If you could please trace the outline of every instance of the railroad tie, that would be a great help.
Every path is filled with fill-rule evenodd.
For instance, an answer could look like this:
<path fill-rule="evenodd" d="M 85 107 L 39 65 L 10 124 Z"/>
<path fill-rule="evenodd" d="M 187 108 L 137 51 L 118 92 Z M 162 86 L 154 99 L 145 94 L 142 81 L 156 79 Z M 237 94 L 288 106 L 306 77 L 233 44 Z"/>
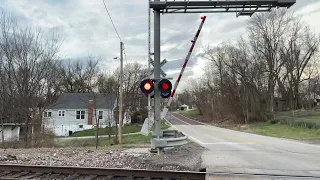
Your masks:
<path fill-rule="evenodd" d="M 80 176 L 82 175 L 79 174 L 74 174 L 70 176 L 65 179 L 66 180 L 73 180 L 79 177 Z"/>
<path fill-rule="evenodd" d="M 10 175 L 9 178 L 16 178 L 27 175 L 28 174 L 30 173 L 28 172 L 16 172 L 16 174 Z"/>
<path fill-rule="evenodd" d="M 97 175 L 91 175 L 87 177 L 83 180 L 93 180 L 97 178 L 99 176 Z"/>
<path fill-rule="evenodd" d="M 42 176 L 44 174 L 42 173 L 33 173 L 35 174 L 31 174 L 23 177 L 25 179 L 30 179 L 35 178 L 39 176 Z"/>
<path fill-rule="evenodd" d="M 46 178 L 41 178 L 41 180 L 50 180 L 55 178 L 61 175 L 62 174 L 53 174 L 48 177 Z"/>
<path fill-rule="evenodd" d="M 8 174 L 12 173 L 12 171 L 5 171 L 0 173 L 0 177 L 3 176 L 7 175 Z"/>

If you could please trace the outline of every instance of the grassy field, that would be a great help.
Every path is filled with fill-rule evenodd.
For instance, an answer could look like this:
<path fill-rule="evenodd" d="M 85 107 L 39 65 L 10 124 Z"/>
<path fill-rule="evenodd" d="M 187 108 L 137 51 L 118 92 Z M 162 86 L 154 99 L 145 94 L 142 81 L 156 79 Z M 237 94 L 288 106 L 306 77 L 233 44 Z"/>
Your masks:
<path fill-rule="evenodd" d="M 122 130 L 123 135 L 124 134 L 135 133 L 140 132 L 142 125 L 138 124 L 133 124 L 131 125 L 125 125 Z M 91 136 L 95 136 L 95 131 L 93 129 L 89 129 L 87 130 L 81 131 L 74 134 L 73 137 L 78 137 Z M 99 131 L 99 135 L 115 135 L 116 133 L 116 128 L 114 127 L 112 128 L 100 128 Z M 166 125 L 164 119 L 162 122 L 162 129 L 167 129 L 170 127 L 167 124 Z"/>
<path fill-rule="evenodd" d="M 320 112 L 316 111 L 296 111 L 294 112 L 290 111 L 286 111 L 284 112 L 276 112 L 276 115 L 283 116 L 290 116 L 301 117 L 316 116 L 320 117 Z"/>
<path fill-rule="evenodd" d="M 133 133 L 140 132 L 142 125 L 138 125 L 132 124 L 134 125 L 125 125 L 122 130 L 123 134 Z M 93 129 L 89 129 L 87 130 L 81 131 L 74 134 L 73 137 L 93 136 L 95 136 L 95 131 Z M 116 133 L 116 128 L 100 128 L 99 131 L 99 135 L 115 135 Z"/>
<path fill-rule="evenodd" d="M 293 112 L 284 112 L 276 113 L 275 116 L 275 120 L 281 124 L 283 124 L 296 127 L 302 127 L 312 129 L 320 129 L 320 112 L 310 111 L 298 111 L 298 112 L 291 113 Z"/>
<path fill-rule="evenodd" d="M 304 127 L 295 127 L 281 124 L 277 123 L 278 124 L 264 123 L 266 124 L 255 125 L 251 125 L 250 128 L 249 132 L 262 135 L 276 137 L 291 139 L 298 140 L 320 140 L 320 130 L 303 128 Z"/>
<path fill-rule="evenodd" d="M 194 110 L 184 111 L 179 111 L 180 114 L 187 117 L 192 118 L 194 116 L 200 115 L 200 111 L 197 109 L 192 109 Z"/>
<path fill-rule="evenodd" d="M 96 142 L 95 137 L 80 138 L 84 136 L 94 136 L 96 132 L 91 129 L 89 130 L 82 131 L 74 135 L 74 136 L 79 138 L 75 138 L 57 139 L 52 135 L 42 135 L 38 138 L 35 138 L 35 141 L 31 147 L 31 145 L 25 146 L 24 141 L 17 141 L 5 143 L 0 143 L 0 148 L 38 148 L 42 147 L 53 148 L 53 147 L 58 148 L 81 147 L 90 149 L 95 148 Z M 136 134 L 123 135 L 123 145 L 115 145 L 116 137 L 114 135 L 117 129 L 113 128 L 111 130 L 113 136 L 109 137 L 99 137 L 99 149 L 113 150 L 126 149 L 132 147 L 150 146 L 151 135 L 147 136 Z M 136 132 L 140 132 L 142 125 L 132 125 L 128 126 L 124 126 L 123 130 L 123 134 L 133 133 Z M 108 135 L 109 131 L 109 128 L 103 128 L 99 130 L 99 135 Z M 166 125 L 164 120 L 162 122 L 162 129 L 167 129 L 171 126 Z"/>

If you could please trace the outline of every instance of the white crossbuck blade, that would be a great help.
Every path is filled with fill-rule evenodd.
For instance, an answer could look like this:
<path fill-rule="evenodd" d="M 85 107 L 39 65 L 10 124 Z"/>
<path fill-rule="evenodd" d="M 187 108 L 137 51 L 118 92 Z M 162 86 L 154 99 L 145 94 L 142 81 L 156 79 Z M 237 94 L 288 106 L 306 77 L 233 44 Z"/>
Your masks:
<path fill-rule="evenodd" d="M 160 68 L 160 73 L 162 77 L 166 77 L 168 75 L 161 69 Z M 168 61 L 165 59 L 161 61 L 160 66 L 161 67 L 165 65 Z M 152 66 L 154 66 L 154 61 L 151 57 L 149 61 Z M 153 75 L 154 71 L 154 70 L 153 68 L 150 72 L 150 75 Z"/>

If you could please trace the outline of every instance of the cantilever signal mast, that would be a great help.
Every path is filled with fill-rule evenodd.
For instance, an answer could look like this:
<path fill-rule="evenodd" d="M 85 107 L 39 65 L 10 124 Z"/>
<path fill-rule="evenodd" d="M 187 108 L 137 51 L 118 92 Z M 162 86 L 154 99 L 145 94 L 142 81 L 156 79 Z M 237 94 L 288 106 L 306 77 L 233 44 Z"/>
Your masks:
<path fill-rule="evenodd" d="M 229 13 L 231 12 L 236 13 L 237 17 L 242 16 L 251 16 L 257 12 L 267 12 L 274 8 L 281 7 L 288 8 L 295 4 L 297 0 L 204 0 L 200 1 L 194 0 L 154 0 L 149 2 L 149 7 L 154 10 L 154 74 L 155 86 L 158 86 L 158 82 L 160 81 L 160 36 L 160 14 L 181 13 Z M 155 131 L 155 135 L 157 136 L 152 139 L 152 143 L 155 144 L 155 148 L 157 148 L 155 138 L 160 139 L 161 133 L 161 117 L 160 96 L 160 92 L 155 88 L 154 97 L 154 109 Z M 162 114 L 165 116 L 165 113 Z"/>

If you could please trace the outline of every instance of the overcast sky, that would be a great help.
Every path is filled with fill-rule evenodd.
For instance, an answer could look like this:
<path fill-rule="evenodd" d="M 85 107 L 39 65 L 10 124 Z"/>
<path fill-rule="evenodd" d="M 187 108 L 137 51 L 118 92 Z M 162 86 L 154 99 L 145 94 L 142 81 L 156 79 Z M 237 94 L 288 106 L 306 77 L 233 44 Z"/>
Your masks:
<path fill-rule="evenodd" d="M 16 18 L 19 23 L 31 25 L 35 27 L 40 27 L 45 33 L 49 33 L 53 31 L 58 32 L 63 42 L 60 54 L 62 58 L 83 58 L 89 55 L 102 56 L 103 60 L 100 67 L 105 71 L 111 71 L 119 66 L 118 60 L 112 59 L 119 55 L 119 40 L 114 30 L 101 0 L 0 0 L 0 8 L 5 12 Z M 147 46 L 148 0 L 104 0 L 107 6 L 120 35 L 125 44 L 127 58 L 127 62 L 140 62 L 146 64 L 147 58 Z M 190 41 L 194 36 L 200 22 L 200 18 L 201 14 L 166 14 L 161 16 L 161 59 L 166 58 L 169 62 L 163 67 L 168 76 L 176 78 L 181 68 L 180 66 L 183 62 L 191 45 Z M 207 14 L 207 20 L 195 49 L 189 65 L 183 78 L 184 80 L 190 77 L 200 77 L 205 61 L 196 55 L 201 52 L 201 48 L 207 44 L 216 45 L 226 41 L 234 41 L 241 35 L 247 33 L 245 28 L 248 17 L 241 17 L 237 18 L 233 12 L 232 14 Z M 303 16 L 303 18 L 315 32 L 320 33 L 320 0 L 297 0 L 297 4 L 290 9 Z"/>

